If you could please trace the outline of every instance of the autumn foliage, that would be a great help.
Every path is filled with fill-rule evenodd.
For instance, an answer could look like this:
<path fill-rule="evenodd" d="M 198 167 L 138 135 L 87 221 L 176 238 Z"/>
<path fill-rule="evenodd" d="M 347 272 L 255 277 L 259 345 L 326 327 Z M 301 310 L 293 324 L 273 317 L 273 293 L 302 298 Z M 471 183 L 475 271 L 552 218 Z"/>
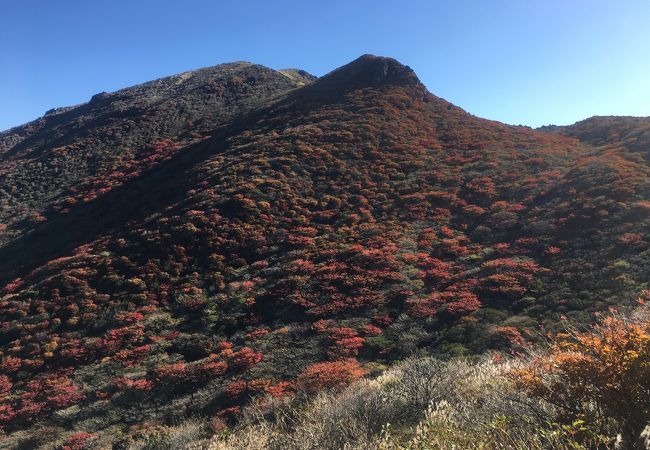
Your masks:
<path fill-rule="evenodd" d="M 96 434 L 81 432 L 73 435 L 67 438 L 64 443 L 60 448 L 60 450 L 85 450 L 90 448 L 93 441 L 97 438 Z"/>
<path fill-rule="evenodd" d="M 548 355 L 535 356 L 529 364 L 513 373 L 515 382 L 530 395 L 544 400 L 556 406 L 567 423 L 572 423 L 577 420 L 585 421 L 595 429 L 603 429 L 612 422 L 618 425 L 627 442 L 634 442 L 650 420 L 650 399 L 647 394 L 650 390 L 650 322 L 626 319 L 618 315 L 606 317 L 591 329 L 582 332 L 573 328 L 553 338 Z"/>
<path fill-rule="evenodd" d="M 358 361 L 351 359 L 338 360 L 340 361 L 316 363 L 308 367 L 298 378 L 299 385 L 308 392 L 315 392 L 325 389 L 341 388 L 346 386 L 355 380 L 364 376 L 367 372 L 359 365 Z"/>

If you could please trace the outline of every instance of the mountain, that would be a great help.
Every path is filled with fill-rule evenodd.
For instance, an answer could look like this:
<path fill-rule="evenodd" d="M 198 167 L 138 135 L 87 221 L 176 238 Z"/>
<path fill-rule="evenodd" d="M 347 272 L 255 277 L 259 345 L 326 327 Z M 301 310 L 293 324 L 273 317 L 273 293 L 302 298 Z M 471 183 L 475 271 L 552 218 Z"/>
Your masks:
<path fill-rule="evenodd" d="M 540 131 L 548 131 L 576 138 L 585 143 L 597 147 L 623 146 L 627 151 L 642 153 L 647 159 L 650 146 L 650 117 L 616 116 L 595 116 L 568 126 L 554 126 L 542 127 Z"/>
<path fill-rule="evenodd" d="M 566 319 L 579 323 L 592 322 L 594 313 L 633 304 L 647 284 L 650 259 L 647 242 L 650 208 L 650 174 L 640 124 L 615 120 L 542 130 L 511 126 L 477 117 L 428 92 L 411 69 L 390 58 L 366 55 L 320 78 L 295 70 L 277 71 L 243 62 L 185 73 L 109 94 L 97 94 L 87 104 L 55 111 L 33 122 L 0 135 L 2 222 L 0 256 L 0 349 L 0 423 L 9 434 L 46 425 L 60 434 L 74 430 L 100 434 L 104 443 L 146 420 L 169 422 L 196 413 L 236 422 L 240 407 L 263 394 L 279 397 L 341 385 L 415 353 L 428 353 L 442 357 L 496 351 L 516 352 Z"/>

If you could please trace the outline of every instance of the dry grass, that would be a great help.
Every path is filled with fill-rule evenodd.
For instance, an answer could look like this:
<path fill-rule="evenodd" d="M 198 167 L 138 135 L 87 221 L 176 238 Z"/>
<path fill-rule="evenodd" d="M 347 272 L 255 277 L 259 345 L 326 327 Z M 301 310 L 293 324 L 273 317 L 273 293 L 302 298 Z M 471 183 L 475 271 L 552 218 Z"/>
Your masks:
<path fill-rule="evenodd" d="M 554 424 L 556 412 L 551 405 L 532 400 L 513 386 L 509 373 L 523 363 L 513 360 L 497 363 L 487 358 L 477 361 L 458 359 L 447 362 L 427 357 L 412 357 L 398 364 L 374 379 L 361 380 L 342 390 L 321 393 L 313 397 L 296 397 L 289 399 L 269 399 L 265 407 L 250 407 L 244 411 L 242 421 L 237 427 L 213 435 L 207 420 L 198 418 L 185 420 L 174 426 L 152 424 L 131 431 L 102 448 L 118 450 L 356 450 L 532 449 L 574 449 L 583 448 L 571 439 L 571 431 Z"/>
<path fill-rule="evenodd" d="M 397 449 L 514 449 L 574 448 L 561 432 L 557 432 L 544 424 L 553 414 L 549 406 L 534 403 L 512 388 L 509 378 L 503 374 L 512 368 L 513 363 L 495 364 L 487 359 L 477 363 L 461 360 L 447 363 L 430 358 L 411 358 L 388 370 L 376 379 L 360 381 L 338 393 L 324 393 L 307 402 L 293 401 L 274 405 L 271 415 L 267 411 L 248 409 L 242 428 L 215 436 L 201 447 L 208 450 L 233 450 L 256 449 L 280 450 Z"/>
<path fill-rule="evenodd" d="M 205 440 L 210 434 L 206 421 L 201 419 L 193 418 L 184 421 L 174 426 L 157 426 L 145 429 L 122 438 L 119 442 L 113 443 L 112 449 L 116 450 L 176 450 L 196 448 L 202 448 L 202 440 Z"/>

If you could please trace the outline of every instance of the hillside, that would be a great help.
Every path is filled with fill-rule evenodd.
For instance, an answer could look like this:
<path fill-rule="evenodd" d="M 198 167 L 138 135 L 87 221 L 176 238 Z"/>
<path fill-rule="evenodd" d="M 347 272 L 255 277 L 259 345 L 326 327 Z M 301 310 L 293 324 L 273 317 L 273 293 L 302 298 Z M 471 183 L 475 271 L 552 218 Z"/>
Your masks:
<path fill-rule="evenodd" d="M 263 395 L 282 397 L 341 385 L 419 352 L 445 358 L 495 350 L 517 353 L 525 343 L 557 328 L 563 318 L 580 323 L 591 322 L 595 312 L 633 304 L 647 286 L 650 261 L 647 242 L 650 208 L 650 173 L 643 144 L 618 144 L 628 125 L 607 124 L 622 131 L 591 137 L 590 126 L 538 131 L 477 118 L 428 92 L 411 69 L 391 59 L 366 55 L 316 80 L 300 71 L 279 72 L 242 62 L 183 74 L 93 98 L 88 104 L 58 111 L 0 135 L 0 187 L 3 225 L 0 252 L 0 352 L 0 424 L 6 432 L 25 437 L 42 425 L 61 436 L 74 431 L 100 433 L 104 442 L 146 421 L 168 422 L 196 413 L 234 423 L 242 406 Z"/>
<path fill-rule="evenodd" d="M 597 147 L 608 147 L 623 146 L 627 151 L 642 153 L 647 159 L 650 146 L 650 118 L 646 117 L 618 116 L 595 116 L 568 126 L 554 126 L 542 127 L 541 130 L 560 134 L 576 138 L 589 145 Z"/>
<path fill-rule="evenodd" d="M 245 63 L 230 63 L 168 77 L 111 93 L 102 92 L 93 96 L 89 102 L 78 106 L 50 110 L 40 119 L 0 133 L 0 175 L 3 180 L 0 196 L 0 223 L 5 227 L 0 243 L 29 231 L 38 223 L 80 201 L 86 202 L 138 175 L 152 166 L 167 159 L 187 145 L 203 138 L 210 132 L 249 111 L 313 78 L 308 74 L 285 75 L 262 66 Z"/>

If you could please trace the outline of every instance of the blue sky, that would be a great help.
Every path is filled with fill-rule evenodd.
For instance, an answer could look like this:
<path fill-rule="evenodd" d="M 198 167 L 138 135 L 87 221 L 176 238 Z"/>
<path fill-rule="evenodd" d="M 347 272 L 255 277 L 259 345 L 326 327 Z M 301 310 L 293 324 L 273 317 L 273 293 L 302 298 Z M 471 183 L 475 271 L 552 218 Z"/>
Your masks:
<path fill-rule="evenodd" d="M 456 0 L 440 1 L 330 0 L 326 1 L 258 0 L 221 1 L 195 0 L 110 0 L 3 0 L 0 9 L 0 130 L 40 117 L 47 109 L 84 102 L 97 92 L 114 90 L 181 71 L 238 60 L 248 60 L 274 68 L 299 67 L 319 76 L 365 53 L 394 57 L 413 68 L 430 91 L 479 116 L 510 123 L 537 126 L 550 123 L 567 124 L 594 115 L 650 115 L 650 0 Z"/>

